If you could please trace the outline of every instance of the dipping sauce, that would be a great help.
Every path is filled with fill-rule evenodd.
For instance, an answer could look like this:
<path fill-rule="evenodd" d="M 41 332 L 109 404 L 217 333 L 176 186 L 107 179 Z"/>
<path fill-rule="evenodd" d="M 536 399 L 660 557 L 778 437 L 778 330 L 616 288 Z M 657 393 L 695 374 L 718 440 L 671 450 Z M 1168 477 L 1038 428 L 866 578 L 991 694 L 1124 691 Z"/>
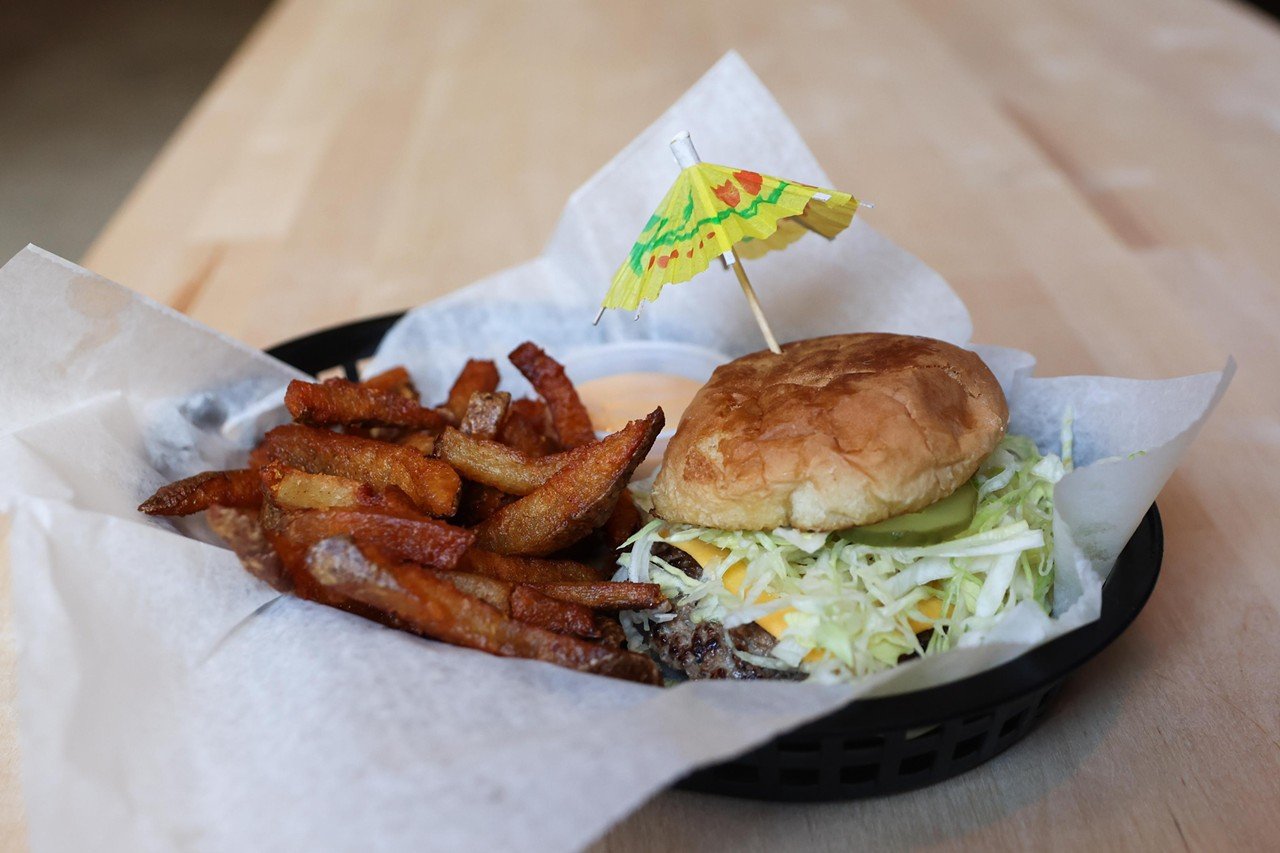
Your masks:
<path fill-rule="evenodd" d="M 593 379 L 577 385 L 578 392 L 591 417 L 596 430 L 603 433 L 612 433 L 623 427 L 630 421 L 645 416 L 657 406 L 661 406 L 665 415 L 665 432 L 673 431 L 683 412 L 703 383 L 680 375 L 657 372 L 627 372 Z"/>

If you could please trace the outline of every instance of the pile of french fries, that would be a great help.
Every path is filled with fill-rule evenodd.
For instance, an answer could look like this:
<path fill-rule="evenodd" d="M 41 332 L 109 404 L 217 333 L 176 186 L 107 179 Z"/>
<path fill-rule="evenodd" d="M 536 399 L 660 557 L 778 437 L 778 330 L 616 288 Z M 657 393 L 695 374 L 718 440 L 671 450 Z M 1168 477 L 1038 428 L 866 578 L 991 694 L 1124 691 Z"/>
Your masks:
<path fill-rule="evenodd" d="M 625 487 L 664 424 L 661 408 L 600 441 L 564 368 L 534 344 L 524 343 L 509 358 L 542 399 L 514 399 L 497 389 L 501 378 L 493 361 L 468 361 L 442 405 L 424 406 L 405 368 L 396 368 L 362 381 L 291 382 L 284 401 L 295 422 L 269 431 L 240 470 L 205 472 L 163 487 L 138 508 L 151 515 L 183 516 L 201 512 L 251 572 L 281 591 L 350 611 L 392 627 L 498 655 L 536 659 L 577 670 L 653 684 L 661 683 L 658 669 L 650 658 L 627 650 L 617 611 L 657 607 L 664 601 L 657 585 L 606 581 L 614 550 L 639 527 L 640 516 Z"/>

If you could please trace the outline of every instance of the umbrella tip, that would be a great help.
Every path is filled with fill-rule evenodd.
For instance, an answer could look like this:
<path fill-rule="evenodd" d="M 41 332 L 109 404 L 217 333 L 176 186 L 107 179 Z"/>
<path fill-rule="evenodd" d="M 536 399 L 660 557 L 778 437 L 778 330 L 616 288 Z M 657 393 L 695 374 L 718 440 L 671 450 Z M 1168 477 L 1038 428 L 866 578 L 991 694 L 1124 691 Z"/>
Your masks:
<path fill-rule="evenodd" d="M 670 148 L 678 164 L 682 169 L 695 165 L 700 162 L 700 158 L 691 140 L 688 130 L 676 134 L 669 143 Z"/>
<path fill-rule="evenodd" d="M 602 305 L 598 312 L 593 321 L 593 325 L 597 325 L 601 319 L 606 309 Z"/>

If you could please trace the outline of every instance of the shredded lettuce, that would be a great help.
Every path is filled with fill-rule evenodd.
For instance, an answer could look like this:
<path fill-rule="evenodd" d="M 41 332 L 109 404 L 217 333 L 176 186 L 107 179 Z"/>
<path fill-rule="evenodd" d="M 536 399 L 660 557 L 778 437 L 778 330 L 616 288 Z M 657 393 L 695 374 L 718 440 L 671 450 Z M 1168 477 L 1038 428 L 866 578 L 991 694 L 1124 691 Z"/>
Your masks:
<path fill-rule="evenodd" d="M 676 607 L 690 606 L 694 621 L 716 620 L 729 628 L 770 617 L 779 641 L 768 656 L 737 654 L 752 664 L 782 668 L 799 668 L 818 681 L 843 681 L 891 667 L 905 657 L 945 652 L 969 631 L 988 628 L 1007 608 L 1027 599 L 1050 612 L 1054 570 L 1052 531 L 1054 485 L 1071 469 L 1071 414 L 1063 420 L 1062 455 L 1042 455 L 1029 438 L 1007 435 L 974 476 L 980 502 L 968 528 L 947 541 L 920 547 L 874 547 L 855 543 L 840 532 L 816 533 L 787 529 L 768 531 L 730 531 L 649 521 L 625 544 L 615 579 L 657 583 Z M 679 544 L 698 540 L 728 553 L 695 580 L 653 553 L 656 543 Z M 644 648 L 643 627 L 673 618 L 670 609 L 625 614 L 623 624 L 632 648 Z"/>

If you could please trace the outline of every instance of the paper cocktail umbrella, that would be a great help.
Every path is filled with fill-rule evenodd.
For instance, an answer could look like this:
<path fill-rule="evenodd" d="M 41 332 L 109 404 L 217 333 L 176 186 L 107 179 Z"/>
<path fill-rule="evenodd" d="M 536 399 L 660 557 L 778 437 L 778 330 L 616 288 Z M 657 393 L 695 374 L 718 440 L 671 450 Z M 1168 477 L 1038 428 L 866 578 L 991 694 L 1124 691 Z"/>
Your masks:
<path fill-rule="evenodd" d="M 608 307 L 636 311 L 642 302 L 656 300 L 664 285 L 688 281 L 705 270 L 715 258 L 733 269 L 771 351 L 781 352 L 740 259 L 758 257 L 768 251 L 784 248 L 810 230 L 831 240 L 849 225 L 860 203 L 847 193 L 802 184 L 746 170 L 701 162 L 687 132 L 674 137 L 670 146 L 681 171 L 613 279 L 596 321 Z"/>

